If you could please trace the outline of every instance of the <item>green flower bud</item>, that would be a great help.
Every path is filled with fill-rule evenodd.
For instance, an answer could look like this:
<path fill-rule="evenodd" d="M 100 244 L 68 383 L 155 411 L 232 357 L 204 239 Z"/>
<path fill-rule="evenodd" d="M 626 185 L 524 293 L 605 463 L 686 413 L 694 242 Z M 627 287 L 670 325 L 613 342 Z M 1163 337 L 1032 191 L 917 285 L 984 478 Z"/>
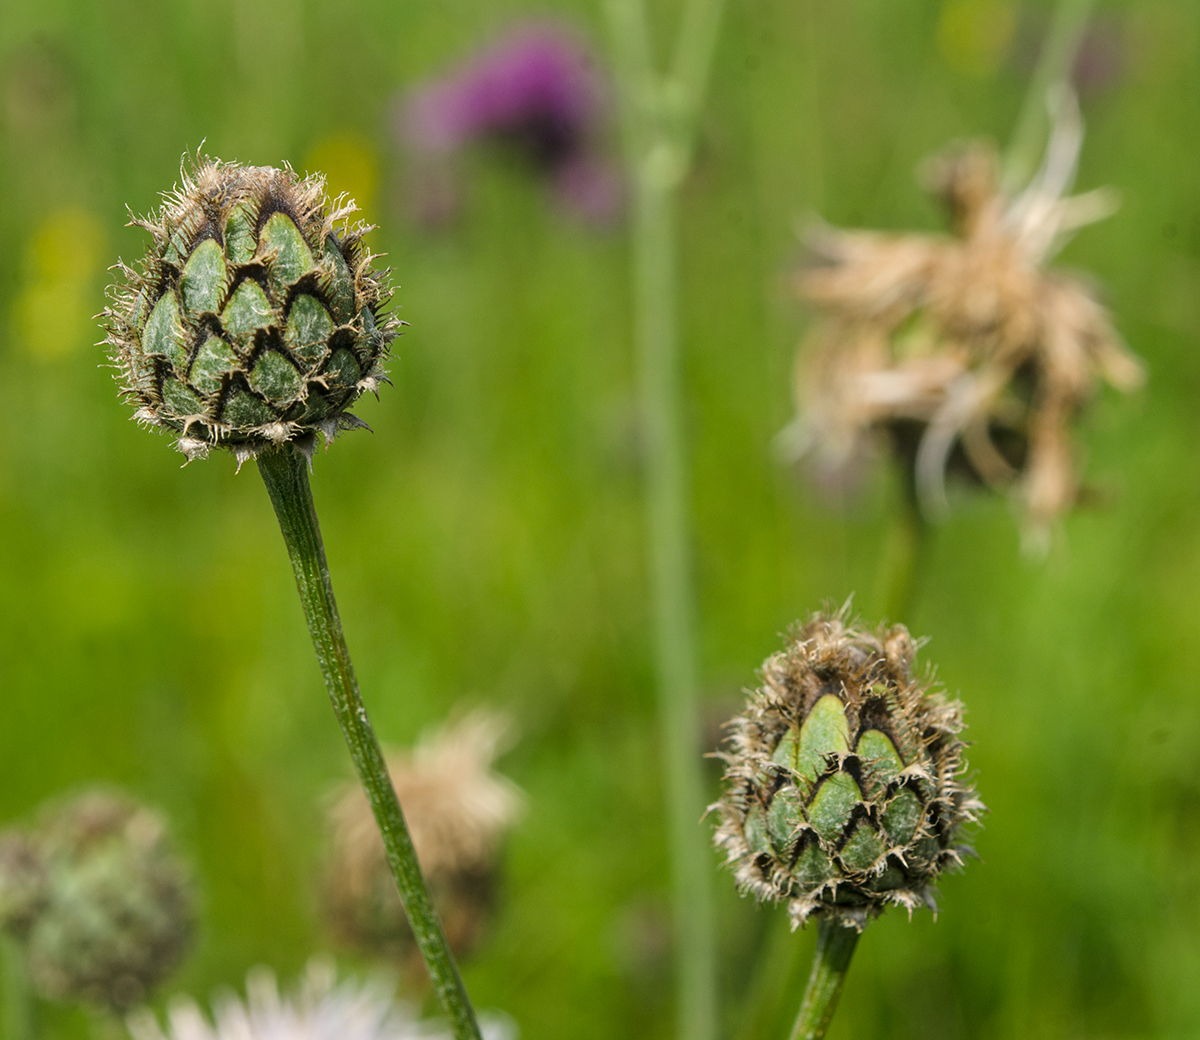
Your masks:
<path fill-rule="evenodd" d="M 105 311 L 109 348 L 125 396 L 136 408 L 135 419 L 177 433 L 179 448 L 191 459 L 216 446 L 230 448 L 242 462 L 265 448 L 293 441 L 310 450 L 318 430 L 329 440 L 339 429 L 362 425 L 348 410 L 364 391 L 375 391 L 384 376 L 383 364 L 400 322 L 379 312 L 391 295 L 384 272 L 375 271 L 361 237 L 371 228 L 345 222 L 355 210 L 353 203 L 328 200 L 321 175 L 299 178 L 292 170 L 207 161 L 182 177 L 182 187 L 165 197 L 161 212 L 135 223 L 151 232 L 153 241 L 138 271 L 119 264 L 125 280 L 111 291 L 112 306 Z"/>
<path fill-rule="evenodd" d="M 730 722 L 724 758 L 726 790 L 713 808 L 720 814 L 715 843 L 726 852 L 740 889 L 762 900 L 787 901 L 794 926 L 819 913 L 858 929 L 889 905 L 934 907 L 934 882 L 943 868 L 960 865 L 970 848 L 961 842 L 963 826 L 975 821 L 984 808 L 963 776 L 962 704 L 946 699 L 929 678 L 912 675 L 917 645 L 903 626 L 881 628 L 873 634 L 846 624 L 843 615 L 816 614 L 799 629 L 790 645 L 764 662 L 761 687 L 751 694 L 745 713 Z"/>
<path fill-rule="evenodd" d="M 166 837 L 164 820 L 157 813 L 111 793 L 91 791 L 52 808 L 26 837 L 40 876 L 40 902 L 23 930 L 31 977 L 39 992 L 51 999 L 78 1000 L 122 1010 L 144 1000 L 149 990 L 177 966 L 193 938 L 194 899 L 187 871 Z"/>

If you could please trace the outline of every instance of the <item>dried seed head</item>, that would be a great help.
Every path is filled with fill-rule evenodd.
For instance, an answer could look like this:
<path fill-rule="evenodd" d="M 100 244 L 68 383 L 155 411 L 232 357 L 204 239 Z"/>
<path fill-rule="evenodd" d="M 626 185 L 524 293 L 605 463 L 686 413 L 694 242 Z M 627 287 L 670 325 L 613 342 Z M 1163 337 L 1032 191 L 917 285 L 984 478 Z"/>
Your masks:
<path fill-rule="evenodd" d="M 19 858 L 27 892 L 36 894 L 24 900 L 24 912 L 3 922 L 25 943 L 33 983 L 46 998 L 78 1000 L 122 1010 L 144 1000 L 150 989 L 175 969 L 191 942 L 194 920 L 193 894 L 186 869 L 168 841 L 163 820 L 157 813 L 110 792 L 92 791 L 49 808 L 36 827 L 19 836 L 22 847 Z M 7 888 L 8 872 L 0 866 L 0 893 Z M 5 848 L 17 847 L 12 837 Z"/>
<path fill-rule="evenodd" d="M 912 675 L 917 646 L 903 626 L 882 627 L 873 634 L 846 623 L 844 613 L 813 615 L 785 649 L 764 662 L 761 687 L 751 694 L 745 712 L 730 722 L 725 752 L 725 791 L 714 807 L 720 818 L 714 841 L 724 850 L 740 889 L 762 900 L 787 901 L 794 927 L 817 913 L 858 929 L 889 905 L 934 907 L 934 883 L 941 870 L 960 865 L 970 848 L 961 841 L 964 825 L 975 822 L 984 807 L 964 780 L 961 704 L 946 699 L 930 680 Z"/>
<path fill-rule="evenodd" d="M 1143 378 L 1140 363 L 1123 347 L 1105 310 L 1081 279 L 1044 269 L 1047 261 L 1076 229 L 1113 212 L 1113 194 L 1103 189 L 1068 198 L 1082 139 L 1082 126 L 1073 96 L 1062 90 L 1053 97 L 1054 128 L 1042 168 L 1026 189 L 1013 197 L 1001 192 L 994 148 L 978 143 L 955 148 L 926 165 L 926 182 L 950 214 L 954 237 L 818 229 L 810 238 L 812 262 L 800 275 L 797 288 L 821 315 L 795 374 L 798 417 L 782 438 L 789 455 L 809 457 L 826 480 L 850 473 L 879 433 L 888 434 L 909 465 L 914 488 L 926 516 L 945 512 L 945 474 L 952 465 L 990 487 L 1011 492 L 1020 503 L 1033 544 L 1044 544 L 1051 524 L 1073 504 L 1079 492 L 1070 434 L 1071 425 L 1101 380 L 1127 391 Z"/>
<path fill-rule="evenodd" d="M 481 708 L 423 739 L 411 752 L 388 755 L 389 770 L 449 943 L 458 955 L 469 951 L 477 942 L 491 915 L 502 840 L 521 808 L 521 791 L 491 768 L 511 729 L 505 717 Z M 415 949 L 385 856 L 375 820 L 359 785 L 348 785 L 329 809 L 331 854 L 326 883 L 326 905 L 334 932 L 348 945 L 406 959 Z"/>
<path fill-rule="evenodd" d="M 328 200 L 321 175 L 299 178 L 290 168 L 252 167 L 206 159 L 182 175 L 182 186 L 166 196 L 160 212 L 134 222 L 150 232 L 153 240 L 138 271 L 119 264 L 124 279 L 109 292 L 113 303 L 104 313 L 111 355 L 125 396 L 135 407 L 137 420 L 173 431 L 189 460 L 219 446 L 232 450 L 241 460 L 290 440 L 310 448 L 317 430 L 329 441 L 339 429 L 362 425 L 348 410 L 364 391 L 376 391 L 384 375 L 383 364 L 400 322 L 379 312 L 391 295 L 384 272 L 375 271 L 361 237 L 371 228 L 346 222 L 355 209 L 353 202 Z"/>

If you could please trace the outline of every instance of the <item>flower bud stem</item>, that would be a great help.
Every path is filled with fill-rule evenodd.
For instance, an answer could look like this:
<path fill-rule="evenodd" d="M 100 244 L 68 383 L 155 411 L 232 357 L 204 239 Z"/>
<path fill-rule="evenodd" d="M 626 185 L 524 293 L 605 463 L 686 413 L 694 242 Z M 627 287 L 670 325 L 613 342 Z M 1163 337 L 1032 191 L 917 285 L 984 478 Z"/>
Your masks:
<path fill-rule="evenodd" d="M 425 961 L 442 1011 L 452 1023 L 456 1040 L 481 1040 L 475 1015 L 435 911 L 392 782 L 357 685 L 336 606 L 308 478 L 307 456 L 291 444 L 260 454 L 257 463 L 278 518 L 290 558 L 315 651 L 339 723 L 379 827 L 386 852 L 416 942 Z"/>
<path fill-rule="evenodd" d="M 859 935 L 859 931 L 823 917 L 820 923 L 814 961 L 798 1016 L 790 1036 L 790 1040 L 822 1040 L 833 1016 Z"/>

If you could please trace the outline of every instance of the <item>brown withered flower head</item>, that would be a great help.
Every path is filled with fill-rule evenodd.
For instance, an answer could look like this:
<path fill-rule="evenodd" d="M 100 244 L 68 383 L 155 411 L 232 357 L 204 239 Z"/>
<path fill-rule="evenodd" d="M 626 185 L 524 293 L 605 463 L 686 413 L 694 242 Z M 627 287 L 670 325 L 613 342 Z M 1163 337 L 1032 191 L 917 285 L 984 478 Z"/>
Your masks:
<path fill-rule="evenodd" d="M 507 743 L 510 725 L 506 717 L 481 707 L 423 738 L 410 752 L 389 752 L 387 762 L 430 892 L 452 950 L 459 955 L 469 952 L 478 942 L 492 913 L 502 842 L 522 806 L 522 794 L 512 782 L 494 772 L 491 765 Z M 423 973 L 373 816 L 360 786 L 347 784 L 330 805 L 328 823 L 331 842 L 325 882 L 325 904 L 333 932 L 346 945 L 413 963 L 415 977 Z"/>
<path fill-rule="evenodd" d="M 995 148 L 979 142 L 955 147 L 927 164 L 927 184 L 949 212 L 952 236 L 816 229 L 809 237 L 811 260 L 796 279 L 799 293 L 820 315 L 798 362 L 794 384 L 798 418 L 781 436 L 781 447 L 793 458 L 806 457 L 826 479 L 850 476 L 883 434 L 908 460 L 917 501 L 926 517 L 940 516 L 946 509 L 946 471 L 951 464 L 988 486 L 1015 496 L 1034 540 L 1044 542 L 1052 523 L 1074 503 L 1079 490 L 1070 426 L 1102 379 L 1124 391 L 1141 383 L 1143 367 L 1122 345 L 1107 312 L 1080 278 L 1044 266 L 1076 229 L 1109 215 L 1116 208 L 1112 192 L 1102 189 L 1071 197 L 1083 127 L 1074 95 L 1065 87 L 1051 93 L 1052 130 L 1043 162 L 1030 184 L 1017 195 L 1002 191 Z"/>
<path fill-rule="evenodd" d="M 301 178 L 289 168 L 257 167 L 206 159 L 181 172 L 182 186 L 165 196 L 160 212 L 133 222 L 148 231 L 153 239 L 138 270 L 120 263 L 121 280 L 109 291 L 113 303 L 105 312 L 107 344 L 124 393 L 140 422 L 170 431 L 189 460 L 222 446 L 242 460 L 289 441 L 310 452 L 318 431 L 329 441 L 339 429 L 363 425 L 349 410 L 362 393 L 378 389 L 389 346 L 401 323 L 381 311 L 391 295 L 386 272 L 375 269 L 362 239 L 370 226 L 348 221 L 357 208 L 346 198 L 329 200 L 320 174 Z"/>
<path fill-rule="evenodd" d="M 772 902 L 786 902 L 794 928 L 816 913 L 858 930 L 889 905 L 934 908 L 934 883 L 942 870 L 959 866 L 970 851 L 963 834 L 985 809 L 964 776 L 962 704 L 946 698 L 928 674 L 915 674 L 916 643 L 902 625 L 869 632 L 846 620 L 846 609 L 835 614 L 818 613 L 796 629 L 784 650 L 769 657 L 763 665 L 761 686 L 751 693 L 745 711 L 728 724 L 729 735 L 719 756 L 726 764 L 724 793 L 714 807 L 719 823 L 715 836 L 741 891 Z"/>

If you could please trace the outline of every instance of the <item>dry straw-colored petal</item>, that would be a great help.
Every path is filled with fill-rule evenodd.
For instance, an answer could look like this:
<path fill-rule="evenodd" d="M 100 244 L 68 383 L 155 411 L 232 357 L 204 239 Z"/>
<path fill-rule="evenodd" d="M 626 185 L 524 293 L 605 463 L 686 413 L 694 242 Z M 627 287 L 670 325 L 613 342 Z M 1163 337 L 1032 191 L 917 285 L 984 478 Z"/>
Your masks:
<path fill-rule="evenodd" d="M 492 769 L 495 758 L 508 746 L 512 727 L 506 716 L 480 707 L 426 736 L 409 752 L 388 753 L 388 765 L 418 856 L 452 946 L 461 953 L 475 944 L 489 915 L 498 863 L 504 837 L 522 809 L 524 797 L 515 785 Z M 374 818 L 360 786 L 347 784 L 331 804 L 328 813 L 331 853 L 326 879 L 326 903 L 335 932 L 348 944 L 403 955 L 411 951 L 411 941 Z"/>
<path fill-rule="evenodd" d="M 796 288 L 819 316 L 798 361 L 795 390 L 798 417 L 780 439 L 788 456 L 808 457 L 824 475 L 851 472 L 880 436 L 914 427 L 919 432 L 911 476 L 924 513 L 936 517 L 946 510 L 946 471 L 956 457 L 980 483 L 1011 493 L 1021 506 L 1028 532 L 1041 541 L 1079 494 L 1070 427 L 1101 381 L 1128 392 L 1142 383 L 1142 365 L 1123 345 L 1106 310 L 1080 278 L 1044 266 L 1074 230 L 1113 212 L 1112 192 L 1098 191 L 1068 198 L 1082 137 L 1082 126 L 1073 95 L 1060 89 L 1050 97 L 1054 124 L 1043 165 L 1026 189 L 1013 197 L 1000 191 L 995 150 L 979 142 L 953 148 L 925 166 L 926 183 L 945 205 L 954 233 L 950 235 L 841 231 L 822 226 L 809 233 L 810 263 L 797 275 Z"/>

